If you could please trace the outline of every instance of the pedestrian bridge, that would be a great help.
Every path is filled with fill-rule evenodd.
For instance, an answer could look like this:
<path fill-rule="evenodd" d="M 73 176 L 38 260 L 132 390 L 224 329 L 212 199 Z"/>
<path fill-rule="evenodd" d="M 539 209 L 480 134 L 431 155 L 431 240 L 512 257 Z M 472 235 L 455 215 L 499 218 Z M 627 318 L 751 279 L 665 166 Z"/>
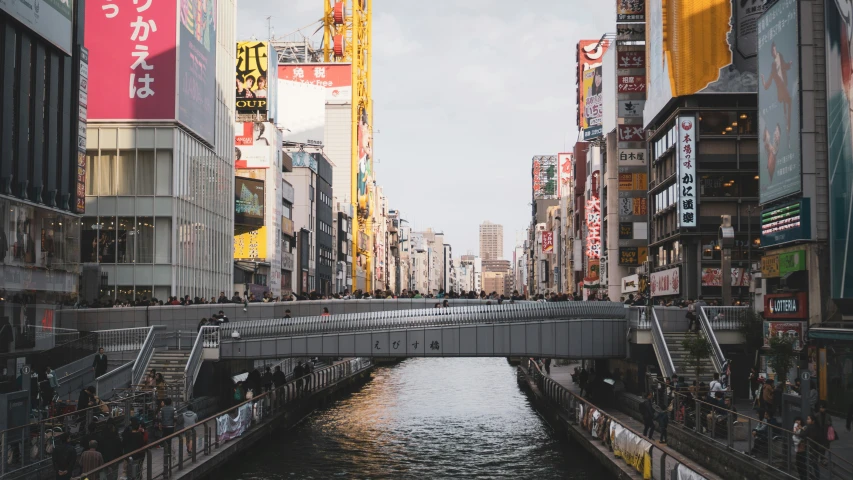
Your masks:
<path fill-rule="evenodd" d="M 204 359 L 209 359 L 209 353 L 221 359 L 268 359 L 291 357 L 442 357 L 543 356 L 557 358 L 591 359 L 625 357 L 628 308 L 618 302 L 564 302 L 546 303 L 525 302 L 521 303 L 360 313 L 326 316 L 232 322 L 214 334 L 222 340 L 208 338 L 204 343 Z M 218 352 L 212 352 L 216 344 Z"/>

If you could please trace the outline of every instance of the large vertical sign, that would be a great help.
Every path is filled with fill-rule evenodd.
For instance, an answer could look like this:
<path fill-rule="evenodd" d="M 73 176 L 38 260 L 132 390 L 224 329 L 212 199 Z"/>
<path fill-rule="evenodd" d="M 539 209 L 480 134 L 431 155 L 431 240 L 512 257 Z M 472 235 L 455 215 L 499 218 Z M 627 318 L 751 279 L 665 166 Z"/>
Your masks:
<path fill-rule="evenodd" d="M 214 143 L 215 117 L 214 109 L 216 94 L 216 9 L 214 0 L 180 0 L 180 35 L 178 41 L 179 59 L 178 121 L 210 143 Z"/>
<path fill-rule="evenodd" d="M 826 68 L 827 90 L 827 130 L 829 166 L 829 192 L 830 222 L 831 292 L 832 298 L 853 298 L 853 252 L 848 248 L 853 234 L 853 206 L 850 201 L 850 187 L 853 183 L 853 111 L 853 2 L 849 0 L 830 0 L 825 3 L 826 21 Z"/>
<path fill-rule="evenodd" d="M 534 199 L 552 199 L 557 198 L 558 190 L 558 157 L 554 155 L 545 155 L 543 156 L 534 156 L 532 165 L 533 187 L 533 195 Z"/>
<path fill-rule="evenodd" d="M 794 0 L 780 0 L 766 11 L 758 22 L 758 57 L 761 83 L 758 90 L 759 102 L 760 203 L 762 204 L 797 193 L 801 188 L 800 114 L 799 74 L 798 2 Z"/>
<path fill-rule="evenodd" d="M 586 254 L 589 259 L 599 259 L 601 255 L 601 238 L 600 238 L 601 224 L 600 197 L 595 193 L 587 202 L 586 209 L 586 224 L 587 228 L 586 249 Z"/>
<path fill-rule="evenodd" d="M 679 227 L 696 227 L 697 221 L 698 191 L 696 177 L 696 169 L 695 116 L 681 116 L 677 118 L 678 135 L 679 135 L 677 144 L 678 152 L 678 223 Z"/>
<path fill-rule="evenodd" d="M 572 179 L 573 165 L 573 153 L 558 153 L 559 177 L 559 198 L 567 198 L 570 191 L 570 183 Z"/>
<path fill-rule="evenodd" d="M 81 46 L 80 49 L 80 65 L 78 105 L 79 105 L 78 116 L 77 162 L 77 180 L 74 210 L 78 213 L 85 213 L 85 192 L 86 174 L 86 131 L 88 96 L 88 50 Z"/>
<path fill-rule="evenodd" d="M 89 50 L 89 90 L 92 94 L 88 102 L 88 118 L 92 120 L 155 120 L 172 121 L 176 119 L 175 105 L 176 89 L 177 8 L 175 3 L 144 0 L 136 3 L 124 2 L 86 2 L 85 42 Z M 212 92 L 206 99 L 208 104 L 213 96 Z"/>
<path fill-rule="evenodd" d="M 553 253 L 554 247 L 554 236 L 553 232 L 549 231 L 541 231 L 541 246 L 542 254 L 549 254 Z"/>
<path fill-rule="evenodd" d="M 583 91 L 582 95 L 584 99 L 583 127 L 584 141 L 600 137 L 602 134 L 602 121 L 603 113 L 602 94 L 604 88 L 602 66 L 583 71 Z"/>
<path fill-rule="evenodd" d="M 253 113 L 261 116 L 262 120 L 266 120 L 269 85 L 268 70 L 270 62 L 268 45 L 266 42 L 250 41 L 248 42 L 237 42 L 236 75 L 236 102 L 235 106 L 238 113 Z"/>
<path fill-rule="evenodd" d="M 577 56 L 577 74 L 576 78 L 577 92 L 577 124 L 580 129 L 585 128 L 585 105 L 584 72 L 587 70 L 592 70 L 602 65 L 602 59 L 609 46 L 609 41 L 591 40 L 580 40 L 577 45 L 578 49 Z"/>

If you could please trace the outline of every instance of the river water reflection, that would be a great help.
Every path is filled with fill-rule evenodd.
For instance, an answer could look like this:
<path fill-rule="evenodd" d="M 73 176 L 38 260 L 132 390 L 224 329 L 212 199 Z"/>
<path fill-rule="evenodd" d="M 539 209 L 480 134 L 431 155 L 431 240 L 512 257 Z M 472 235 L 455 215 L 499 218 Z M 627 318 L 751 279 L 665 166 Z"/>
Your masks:
<path fill-rule="evenodd" d="M 517 384 L 515 370 L 502 358 L 416 358 L 392 366 L 375 369 L 372 380 L 358 392 L 320 411 L 293 429 L 256 446 L 243 460 L 229 462 L 222 478 L 243 480 L 266 479 L 325 479 L 329 478 L 390 479 L 510 478 L 517 479 L 608 479 L 613 477 L 578 446 L 559 440 L 536 413 Z"/>

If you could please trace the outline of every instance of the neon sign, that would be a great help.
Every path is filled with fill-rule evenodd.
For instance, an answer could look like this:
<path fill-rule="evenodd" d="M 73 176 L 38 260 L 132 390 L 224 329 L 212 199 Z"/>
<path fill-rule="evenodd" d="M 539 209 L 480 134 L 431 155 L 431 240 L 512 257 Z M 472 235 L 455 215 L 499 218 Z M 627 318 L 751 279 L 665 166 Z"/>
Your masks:
<path fill-rule="evenodd" d="M 597 196 L 587 200 L 586 209 L 587 222 L 586 220 L 587 230 L 586 249 L 587 257 L 591 259 L 600 259 L 601 245 L 600 233 L 601 223 L 600 200 Z"/>

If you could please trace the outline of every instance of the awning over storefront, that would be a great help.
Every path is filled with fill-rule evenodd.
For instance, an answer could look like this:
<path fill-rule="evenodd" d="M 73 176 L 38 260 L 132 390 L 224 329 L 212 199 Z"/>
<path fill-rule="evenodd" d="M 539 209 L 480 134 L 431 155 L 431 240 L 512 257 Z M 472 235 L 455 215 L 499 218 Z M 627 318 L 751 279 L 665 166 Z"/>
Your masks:
<path fill-rule="evenodd" d="M 812 339 L 843 340 L 853 341 L 853 328 L 824 328 L 818 327 L 818 328 L 809 328 L 809 337 Z"/>

